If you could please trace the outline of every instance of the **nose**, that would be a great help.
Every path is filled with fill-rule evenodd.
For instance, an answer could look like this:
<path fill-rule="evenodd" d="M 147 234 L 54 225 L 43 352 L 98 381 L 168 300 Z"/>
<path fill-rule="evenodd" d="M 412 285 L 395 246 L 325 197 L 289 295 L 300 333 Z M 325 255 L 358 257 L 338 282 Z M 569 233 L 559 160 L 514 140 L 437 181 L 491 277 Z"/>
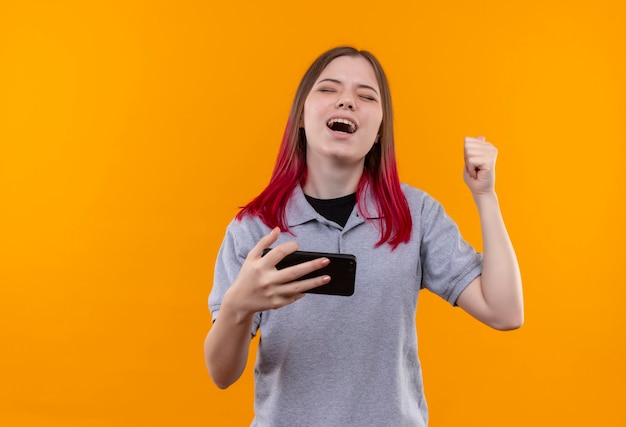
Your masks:
<path fill-rule="evenodd" d="M 355 108 L 354 103 L 351 99 L 347 98 L 340 98 L 336 105 L 337 108 L 346 108 L 352 111 L 354 111 Z"/>

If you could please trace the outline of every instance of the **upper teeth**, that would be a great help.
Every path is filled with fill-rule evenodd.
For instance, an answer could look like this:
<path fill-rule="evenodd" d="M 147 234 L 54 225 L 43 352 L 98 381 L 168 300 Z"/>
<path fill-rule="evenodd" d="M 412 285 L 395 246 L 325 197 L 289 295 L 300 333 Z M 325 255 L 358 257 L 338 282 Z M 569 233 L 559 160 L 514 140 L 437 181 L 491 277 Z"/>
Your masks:
<path fill-rule="evenodd" d="M 335 123 L 342 123 L 350 126 L 351 128 L 352 132 L 356 131 L 356 127 L 357 127 L 355 123 L 349 120 L 342 118 L 333 118 L 328 121 L 327 126 L 331 126 Z"/>

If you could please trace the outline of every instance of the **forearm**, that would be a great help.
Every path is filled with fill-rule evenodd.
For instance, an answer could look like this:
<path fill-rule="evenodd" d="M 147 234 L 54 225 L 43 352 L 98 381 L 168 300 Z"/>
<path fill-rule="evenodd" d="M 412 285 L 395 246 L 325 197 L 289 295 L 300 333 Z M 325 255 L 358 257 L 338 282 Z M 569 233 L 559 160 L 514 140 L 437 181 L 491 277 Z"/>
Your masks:
<path fill-rule="evenodd" d="M 479 212 L 480 218 L 483 242 L 483 269 L 481 279 L 483 297 L 495 323 L 501 325 L 503 329 L 512 329 L 520 326 L 523 322 L 523 300 L 521 274 L 515 252 L 504 223 L 496 194 L 493 192 L 474 197 Z"/>
<path fill-rule="evenodd" d="M 226 388 L 235 382 L 241 375 L 246 365 L 249 351 L 254 314 L 241 315 L 235 312 L 228 303 L 226 296 L 217 319 L 214 323 L 205 340 L 205 362 L 210 375 L 216 385 L 220 388 Z"/>

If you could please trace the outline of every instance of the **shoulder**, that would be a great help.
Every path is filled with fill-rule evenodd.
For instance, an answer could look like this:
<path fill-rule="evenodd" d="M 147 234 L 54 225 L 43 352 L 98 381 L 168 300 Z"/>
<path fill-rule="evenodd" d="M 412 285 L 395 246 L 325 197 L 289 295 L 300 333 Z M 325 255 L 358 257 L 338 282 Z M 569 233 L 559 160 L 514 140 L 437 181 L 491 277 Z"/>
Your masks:
<path fill-rule="evenodd" d="M 410 210 L 414 214 L 418 213 L 420 214 L 424 214 L 436 207 L 440 206 L 440 203 L 428 193 L 420 189 L 405 183 L 401 183 L 401 188 L 406 199 Z"/>

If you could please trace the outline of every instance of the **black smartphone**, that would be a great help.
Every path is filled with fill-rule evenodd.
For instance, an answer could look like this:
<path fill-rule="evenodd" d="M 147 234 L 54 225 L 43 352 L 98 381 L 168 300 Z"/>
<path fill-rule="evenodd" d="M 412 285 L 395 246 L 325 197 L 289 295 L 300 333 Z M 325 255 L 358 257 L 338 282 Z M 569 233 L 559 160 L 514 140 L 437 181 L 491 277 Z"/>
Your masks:
<path fill-rule="evenodd" d="M 356 256 L 349 254 L 345 254 L 318 252 L 297 251 L 288 255 L 279 262 L 276 266 L 277 269 L 281 269 L 319 258 L 325 257 L 329 259 L 330 263 L 326 266 L 301 277 L 296 280 L 301 280 L 324 275 L 329 275 L 331 278 L 330 282 L 324 285 L 305 291 L 307 293 L 348 296 L 353 295 L 355 287 L 356 263 Z M 263 256 L 272 249 L 270 247 L 263 250 Z"/>

